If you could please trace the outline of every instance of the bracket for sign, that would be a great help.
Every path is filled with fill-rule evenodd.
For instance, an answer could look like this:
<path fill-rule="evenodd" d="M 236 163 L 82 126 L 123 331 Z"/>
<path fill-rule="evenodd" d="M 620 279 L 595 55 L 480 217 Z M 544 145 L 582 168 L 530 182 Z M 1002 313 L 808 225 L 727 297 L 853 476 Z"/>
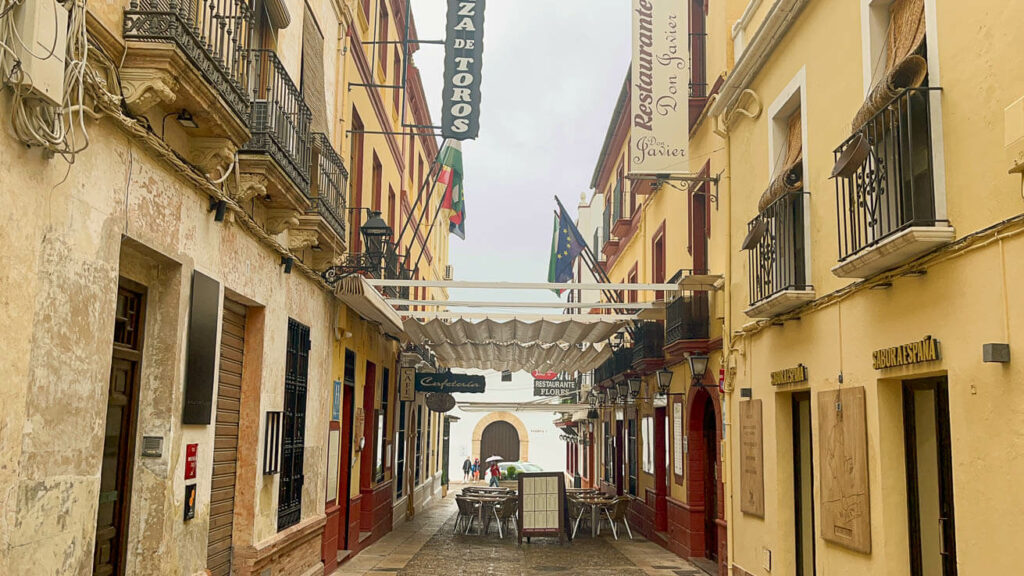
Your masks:
<path fill-rule="evenodd" d="M 409 135 L 409 132 L 401 131 L 379 131 L 357 130 L 347 130 L 345 134 L 360 134 L 383 135 Z M 444 136 L 439 132 L 420 132 L 415 135 L 423 135 Z"/>
<path fill-rule="evenodd" d="M 719 173 L 713 176 L 678 175 L 662 174 L 647 175 L 641 174 L 635 174 L 627 175 L 627 179 L 634 180 L 649 180 L 657 182 L 654 187 L 656 189 L 662 184 L 666 184 L 680 191 L 688 191 L 676 186 L 672 185 L 671 182 L 675 181 L 693 184 L 694 183 L 713 183 L 715 192 L 707 197 L 715 206 L 717 212 L 719 204 L 719 184 L 724 171 L 720 171 Z"/>
<path fill-rule="evenodd" d="M 443 40 L 400 40 L 396 41 L 369 41 L 359 42 L 362 44 L 368 45 L 391 44 L 438 44 L 442 45 L 446 42 Z"/>

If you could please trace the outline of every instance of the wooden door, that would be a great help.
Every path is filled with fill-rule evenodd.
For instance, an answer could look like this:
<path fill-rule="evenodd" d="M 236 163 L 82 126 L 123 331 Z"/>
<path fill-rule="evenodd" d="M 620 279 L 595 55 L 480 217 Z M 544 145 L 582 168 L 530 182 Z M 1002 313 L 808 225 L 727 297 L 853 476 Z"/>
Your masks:
<path fill-rule="evenodd" d="M 342 418 L 341 431 L 340 462 L 338 503 L 342 508 L 337 520 L 342 524 L 339 528 L 338 548 L 342 550 L 351 550 L 350 536 L 359 536 L 349 534 L 351 495 L 351 474 L 355 395 L 354 381 L 348 379 L 348 371 L 346 377 L 343 387 Z M 346 350 L 346 367 L 348 364 L 350 350 Z M 355 357 L 353 352 L 351 358 L 353 363 Z"/>
<path fill-rule="evenodd" d="M 210 503 L 210 520 L 208 536 L 207 567 L 212 576 L 228 576 L 231 572 L 233 520 L 240 407 L 246 309 L 245 305 L 225 299 L 223 307 L 219 375 L 217 394 L 213 463 Z"/>
<path fill-rule="evenodd" d="M 514 462 L 520 460 L 520 452 L 518 432 L 512 424 L 504 421 L 495 421 L 488 425 L 484 430 L 481 437 L 480 452 L 481 465 L 490 466 L 484 462 L 488 458 L 495 455 L 500 456 L 507 462 Z"/>
<path fill-rule="evenodd" d="M 669 489 L 668 458 L 667 446 L 668 432 L 667 426 L 668 422 L 666 407 L 655 408 L 655 413 L 653 425 L 654 440 L 653 444 L 654 456 L 655 502 L 655 531 L 667 532 L 667 498 Z"/>
<path fill-rule="evenodd" d="M 718 445 L 717 441 L 715 411 L 713 402 L 709 398 L 705 403 L 703 421 L 703 436 L 705 446 L 704 479 L 704 500 L 705 508 L 704 519 L 705 541 L 705 557 L 717 561 L 718 539 L 718 531 L 716 521 L 718 508 L 717 503 L 718 481 L 717 466 L 718 456 L 717 449 Z"/>
<path fill-rule="evenodd" d="M 904 423 L 910 543 L 911 574 L 915 576 L 956 576 L 957 572 L 948 397 L 947 380 L 942 378 L 903 382 Z"/>
<path fill-rule="evenodd" d="M 108 386 L 108 394 L 101 468 L 99 500 L 95 538 L 93 572 L 95 576 L 124 575 L 125 548 L 130 503 L 140 367 L 141 367 L 145 301 L 142 290 L 122 279 L 117 292 L 111 371 Z"/>
<path fill-rule="evenodd" d="M 799 392 L 792 395 L 793 455 L 795 526 L 796 576 L 812 576 L 816 573 L 815 562 L 815 527 L 813 489 L 814 484 L 812 446 L 811 409 L 810 392 Z"/>

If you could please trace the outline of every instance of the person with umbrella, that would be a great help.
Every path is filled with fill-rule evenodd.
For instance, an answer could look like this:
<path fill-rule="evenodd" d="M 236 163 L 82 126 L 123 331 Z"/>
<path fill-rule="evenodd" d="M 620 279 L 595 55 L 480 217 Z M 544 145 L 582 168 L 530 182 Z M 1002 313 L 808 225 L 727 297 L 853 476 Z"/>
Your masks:
<path fill-rule="evenodd" d="M 494 487 L 499 487 L 500 469 L 497 463 L 504 459 L 499 456 L 491 456 L 485 461 L 491 463 L 489 471 L 490 473 L 490 477 L 489 486 Z"/>

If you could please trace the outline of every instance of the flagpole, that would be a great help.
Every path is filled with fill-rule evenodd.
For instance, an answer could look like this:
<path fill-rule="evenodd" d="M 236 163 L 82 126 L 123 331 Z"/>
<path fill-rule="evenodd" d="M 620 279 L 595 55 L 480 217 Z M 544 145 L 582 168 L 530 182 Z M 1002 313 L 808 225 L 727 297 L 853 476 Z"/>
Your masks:
<path fill-rule="evenodd" d="M 432 220 L 425 237 L 425 241 L 429 240 L 430 236 L 442 209 L 443 209 L 443 197 L 441 202 L 439 202 L 438 207 Z M 417 258 L 414 268 L 415 270 L 418 266 L 419 262 L 426 250 L 426 246 L 427 245 L 423 244 L 420 254 Z"/>
<path fill-rule="evenodd" d="M 438 165 L 438 160 L 444 145 L 442 145 L 429 167 L 427 177 L 421 184 L 418 192 L 410 209 L 410 218 L 406 218 L 395 242 L 396 245 L 399 245 L 410 222 L 417 206 L 418 206 L 423 195 L 424 188 L 431 180 L 431 174 Z M 399 214 L 402 212 L 399 207 Z M 422 213 L 420 220 L 422 222 Z M 420 224 L 417 221 L 417 226 Z"/>
<path fill-rule="evenodd" d="M 569 223 L 572 227 L 578 240 L 582 241 L 583 249 L 580 254 L 585 256 L 584 261 L 596 279 L 609 284 L 610 279 L 600 266 L 596 258 L 587 243 L 582 237 L 575 225 L 570 219 Z M 609 291 L 601 290 L 602 294 L 614 303 L 622 303 L 618 295 L 615 291 Z M 569 216 L 556 194 L 554 197 L 559 208 L 556 212 L 556 218 L 561 219 L 561 213 Z M 626 329 L 632 339 L 634 336 L 634 323 L 631 323 Z M 628 313 L 627 309 L 615 309 L 616 313 Z"/>

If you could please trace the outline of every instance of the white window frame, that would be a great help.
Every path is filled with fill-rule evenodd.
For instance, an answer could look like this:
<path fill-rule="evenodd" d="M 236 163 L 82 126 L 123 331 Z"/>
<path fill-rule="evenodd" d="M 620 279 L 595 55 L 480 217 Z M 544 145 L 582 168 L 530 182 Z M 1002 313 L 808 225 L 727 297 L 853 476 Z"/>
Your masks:
<path fill-rule="evenodd" d="M 889 22 L 889 8 L 895 0 L 861 0 L 862 65 L 863 69 L 863 91 L 865 98 L 872 87 L 876 74 L 880 74 L 880 65 L 885 57 L 884 52 Z M 948 219 L 946 196 L 946 185 L 941 95 L 940 91 L 930 91 L 929 96 L 929 109 L 931 132 L 933 183 L 935 210 L 935 218 L 940 221 Z M 932 86 L 942 87 L 939 65 L 937 16 L 936 0 L 924 0 L 927 45 L 926 45 L 929 81 Z"/>

